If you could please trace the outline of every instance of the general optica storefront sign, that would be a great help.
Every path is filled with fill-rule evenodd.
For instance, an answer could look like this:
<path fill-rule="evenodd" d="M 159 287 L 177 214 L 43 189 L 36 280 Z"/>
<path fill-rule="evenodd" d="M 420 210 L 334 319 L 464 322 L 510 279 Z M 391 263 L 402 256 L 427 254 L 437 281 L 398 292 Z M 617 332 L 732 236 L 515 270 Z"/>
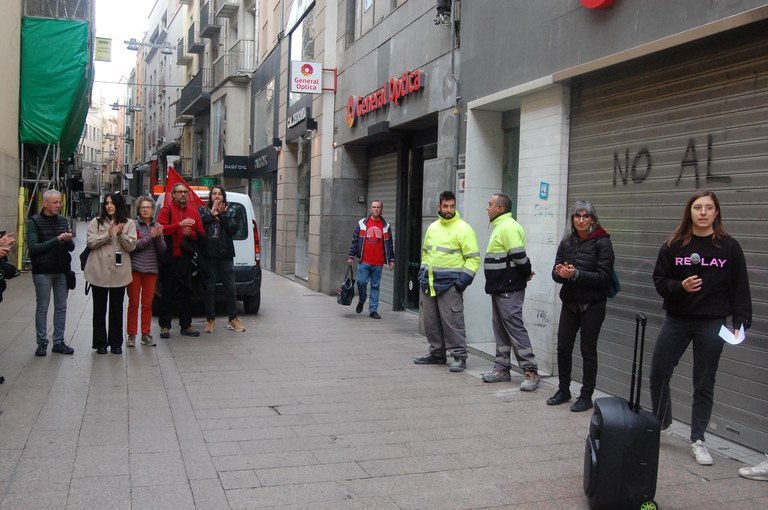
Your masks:
<path fill-rule="evenodd" d="M 346 117 L 347 123 L 350 128 L 354 126 L 357 119 L 390 105 L 398 106 L 401 99 L 411 94 L 423 90 L 425 73 L 419 69 L 414 71 L 407 71 L 399 77 L 393 77 L 380 88 L 372 93 L 364 96 L 349 95 L 346 111 Z"/>
<path fill-rule="evenodd" d="M 318 94 L 322 93 L 322 67 L 320 63 L 313 62 L 291 61 L 290 91 L 294 93 L 307 93 Z"/>

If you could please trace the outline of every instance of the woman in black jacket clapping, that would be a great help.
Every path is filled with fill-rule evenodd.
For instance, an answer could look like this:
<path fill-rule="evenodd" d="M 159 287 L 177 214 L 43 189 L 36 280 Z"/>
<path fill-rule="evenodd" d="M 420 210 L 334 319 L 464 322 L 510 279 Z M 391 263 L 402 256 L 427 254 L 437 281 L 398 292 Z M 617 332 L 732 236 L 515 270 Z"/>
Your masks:
<path fill-rule="evenodd" d="M 236 210 L 228 205 L 226 198 L 226 192 L 222 186 L 215 186 L 211 189 L 207 205 L 199 207 L 199 212 L 206 234 L 201 249 L 207 274 L 205 303 L 207 319 L 205 333 L 211 333 L 215 332 L 215 292 L 217 280 L 221 278 L 227 307 L 228 317 L 227 329 L 239 332 L 244 332 L 245 328 L 239 320 L 236 307 L 236 293 L 234 273 L 234 251 L 233 236 L 237 233 L 239 222 Z"/>
<path fill-rule="evenodd" d="M 570 388 L 573 350 L 577 332 L 581 331 L 580 342 L 583 365 L 583 377 L 580 395 L 570 409 L 574 412 L 581 412 L 592 408 L 592 396 L 596 384 L 597 364 L 597 342 L 606 311 L 606 304 L 615 258 L 610 237 L 600 224 L 594 205 L 589 201 L 577 200 L 571 210 L 565 235 L 559 245 L 552 274 L 554 281 L 562 284 L 560 295 L 562 305 L 558 331 L 558 343 L 557 352 L 559 383 L 557 392 L 547 401 L 547 405 L 558 405 L 571 400 Z"/>

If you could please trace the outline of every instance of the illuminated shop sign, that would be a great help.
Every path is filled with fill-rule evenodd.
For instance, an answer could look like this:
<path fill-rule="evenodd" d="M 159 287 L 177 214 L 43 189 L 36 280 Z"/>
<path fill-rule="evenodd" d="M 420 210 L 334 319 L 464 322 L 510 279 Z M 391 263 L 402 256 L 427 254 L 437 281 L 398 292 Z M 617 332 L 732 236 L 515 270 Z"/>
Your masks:
<path fill-rule="evenodd" d="M 607 8 L 612 6 L 615 0 L 581 0 L 581 3 L 586 7 L 590 9 L 598 9 Z"/>
<path fill-rule="evenodd" d="M 354 126 L 357 119 L 391 104 L 398 106 L 401 99 L 408 95 L 423 89 L 424 81 L 424 72 L 420 70 L 414 71 L 407 71 L 399 77 L 393 77 L 380 88 L 368 95 L 362 96 L 349 95 L 346 111 L 346 119 L 347 123 L 350 128 Z"/>
<path fill-rule="evenodd" d="M 295 112 L 290 116 L 288 117 L 287 122 L 287 128 L 291 128 L 295 126 L 301 122 L 307 119 L 308 112 L 308 108 L 306 107 Z"/>

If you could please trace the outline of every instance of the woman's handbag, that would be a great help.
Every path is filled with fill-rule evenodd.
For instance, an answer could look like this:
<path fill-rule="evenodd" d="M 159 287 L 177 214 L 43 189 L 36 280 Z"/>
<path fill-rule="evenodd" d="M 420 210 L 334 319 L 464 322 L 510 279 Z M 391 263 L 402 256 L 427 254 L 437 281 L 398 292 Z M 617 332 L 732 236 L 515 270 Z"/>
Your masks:
<path fill-rule="evenodd" d="M 70 270 L 66 272 L 67 289 L 70 290 L 74 290 L 76 287 L 76 277 L 75 272 Z"/>
<path fill-rule="evenodd" d="M 609 289 L 608 298 L 614 298 L 621 290 L 621 285 L 619 280 L 618 275 L 615 270 L 612 270 L 610 283 L 609 284 Z"/>
<path fill-rule="evenodd" d="M 91 251 L 91 249 L 86 245 L 85 247 L 79 256 L 81 270 L 83 270 L 84 272 L 87 263 L 88 257 Z"/>
<path fill-rule="evenodd" d="M 354 281 L 352 267 L 349 266 L 344 280 L 338 290 L 337 303 L 346 306 L 351 305 L 355 294 L 354 289 L 355 279 Z"/>

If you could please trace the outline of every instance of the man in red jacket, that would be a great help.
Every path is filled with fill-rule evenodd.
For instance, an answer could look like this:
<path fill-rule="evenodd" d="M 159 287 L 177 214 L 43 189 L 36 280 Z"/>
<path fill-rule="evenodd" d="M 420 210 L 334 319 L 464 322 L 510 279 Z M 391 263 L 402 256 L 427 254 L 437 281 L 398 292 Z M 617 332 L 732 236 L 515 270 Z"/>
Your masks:
<path fill-rule="evenodd" d="M 170 333 L 173 304 L 177 303 L 179 314 L 179 323 L 182 335 L 197 337 L 200 333 L 191 324 L 190 296 L 188 292 L 178 292 L 178 285 L 176 281 L 176 269 L 180 267 L 179 260 L 182 254 L 182 244 L 185 238 L 195 241 L 205 235 L 202 223 L 198 211 L 193 207 L 187 207 L 188 194 L 192 193 L 183 183 L 176 183 L 172 191 L 172 201 L 159 210 L 157 221 L 163 226 L 163 233 L 166 239 L 168 257 L 161 261 L 159 275 L 162 291 L 160 302 L 159 317 L 159 324 L 161 328 L 160 337 L 166 339 L 170 337 Z"/>

